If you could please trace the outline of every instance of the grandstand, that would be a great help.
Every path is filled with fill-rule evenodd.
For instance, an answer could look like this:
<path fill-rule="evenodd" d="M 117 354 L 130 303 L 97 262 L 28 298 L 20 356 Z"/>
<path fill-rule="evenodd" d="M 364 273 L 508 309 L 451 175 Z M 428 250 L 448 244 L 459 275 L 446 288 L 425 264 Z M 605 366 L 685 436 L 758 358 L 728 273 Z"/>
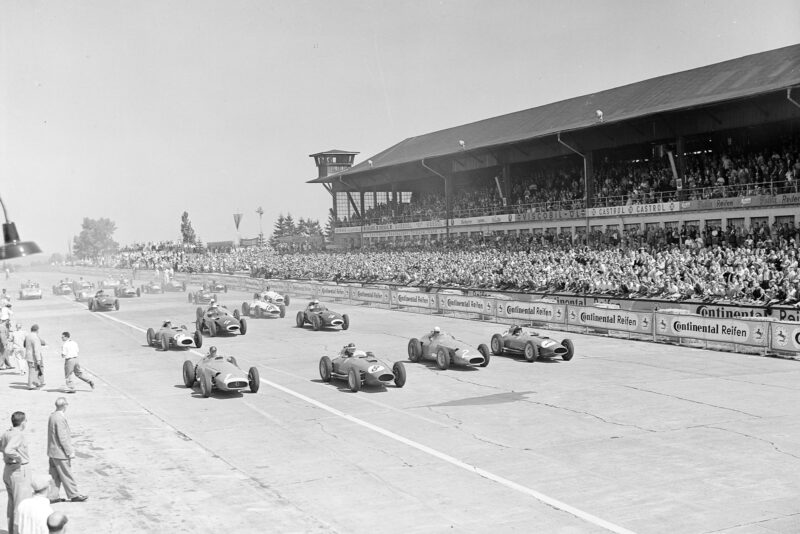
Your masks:
<path fill-rule="evenodd" d="M 764 227 L 795 227 L 800 199 L 797 183 L 800 173 L 800 45 L 794 45 L 472 123 L 408 138 L 356 165 L 351 165 L 356 152 L 335 151 L 345 164 L 325 160 L 319 176 L 308 183 L 323 184 L 332 195 L 335 220 L 334 243 L 343 248 L 403 247 L 433 240 L 493 236 L 537 236 L 574 243 L 587 243 L 605 236 L 682 235 L 707 229 L 725 232 Z"/>

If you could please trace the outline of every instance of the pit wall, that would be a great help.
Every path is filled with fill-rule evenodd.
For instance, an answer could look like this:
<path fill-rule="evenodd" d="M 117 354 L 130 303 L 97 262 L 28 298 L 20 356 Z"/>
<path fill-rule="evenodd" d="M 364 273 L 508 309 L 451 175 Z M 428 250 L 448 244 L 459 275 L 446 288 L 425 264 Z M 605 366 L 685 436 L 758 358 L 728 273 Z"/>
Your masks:
<path fill-rule="evenodd" d="M 244 274 L 231 275 L 211 273 L 193 274 L 177 273 L 175 279 L 186 281 L 190 291 L 204 282 L 213 279 L 237 290 L 259 292 L 267 287 L 296 299 L 300 297 L 424 314 L 452 316 L 488 322 L 530 324 L 557 330 L 581 331 L 587 333 L 622 334 L 632 338 L 657 342 L 678 343 L 704 342 L 706 347 L 731 346 L 734 352 L 753 352 L 794 357 L 800 356 L 800 322 L 764 316 L 753 306 L 718 306 L 717 316 L 690 312 L 697 304 L 685 306 L 659 301 L 671 309 L 638 310 L 638 306 L 618 307 L 612 303 L 600 302 L 588 305 L 581 304 L 588 297 L 576 296 L 572 300 L 578 304 L 539 300 L 518 299 L 516 294 L 492 293 L 488 296 L 466 295 L 462 291 L 448 289 L 425 291 L 419 289 L 378 285 L 291 280 L 269 280 L 252 278 Z M 64 274 L 105 277 L 109 275 L 109 269 L 77 268 L 61 268 Z M 142 283 L 155 277 L 153 271 L 138 271 L 136 279 Z M 783 315 L 794 318 L 797 309 L 789 309 Z M 127 271 L 110 271 L 118 276 L 120 272 L 132 273 Z"/>

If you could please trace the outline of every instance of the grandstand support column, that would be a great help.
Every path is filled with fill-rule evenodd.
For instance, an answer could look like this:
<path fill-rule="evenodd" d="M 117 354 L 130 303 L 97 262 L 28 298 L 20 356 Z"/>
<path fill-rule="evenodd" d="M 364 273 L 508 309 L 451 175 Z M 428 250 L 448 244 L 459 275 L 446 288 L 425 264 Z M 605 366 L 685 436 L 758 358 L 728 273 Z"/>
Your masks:
<path fill-rule="evenodd" d="M 425 169 L 438 176 L 443 180 L 445 192 L 445 208 L 446 236 L 449 240 L 450 232 L 451 206 L 450 194 L 451 185 L 448 179 L 443 175 L 425 164 L 425 158 L 422 157 L 421 164 Z"/>
<path fill-rule="evenodd" d="M 682 180 L 685 175 L 685 136 L 678 136 L 676 140 L 676 153 L 675 164 L 678 177 Z M 678 188 L 677 197 L 678 200 L 683 200 L 683 188 Z"/>

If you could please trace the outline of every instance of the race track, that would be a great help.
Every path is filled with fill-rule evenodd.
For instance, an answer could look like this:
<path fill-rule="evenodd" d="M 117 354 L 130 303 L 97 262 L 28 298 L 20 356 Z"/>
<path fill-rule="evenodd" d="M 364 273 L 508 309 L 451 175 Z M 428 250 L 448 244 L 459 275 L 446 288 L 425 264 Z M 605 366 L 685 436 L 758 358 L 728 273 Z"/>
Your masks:
<path fill-rule="evenodd" d="M 235 355 L 241 367 L 258 366 L 263 384 L 258 394 L 215 394 L 207 400 L 182 385 L 181 364 L 200 352 L 173 350 L 165 352 L 145 346 L 145 330 L 167 320 L 191 326 L 196 309 L 181 292 L 122 300 L 119 312 L 95 313 L 66 297 L 52 296 L 49 289 L 60 276 L 52 273 L 23 273 L 46 288 L 42 301 L 14 302 L 15 319 L 27 327 L 37 321 L 47 342 L 47 387 L 30 392 L 12 372 L 0 371 L 0 399 L 6 424 L 13 409 L 28 412 L 33 471 L 46 471 L 46 418 L 64 383 L 58 354 L 60 332 L 68 329 L 80 346 L 82 365 L 99 379 L 95 392 L 79 381 L 79 392 L 71 396 L 68 414 L 78 450 L 75 473 L 90 501 L 54 505 L 68 514 L 73 532 L 317 532 L 368 533 L 508 532 L 767 533 L 800 531 L 800 380 L 799 362 L 572 334 L 577 352 L 573 360 L 529 363 L 520 358 L 494 356 L 487 368 L 438 370 L 433 362 L 406 365 L 409 380 L 404 388 L 370 388 L 351 394 L 344 382 L 322 383 L 317 363 L 350 341 L 388 361 L 406 360 L 406 343 L 437 325 L 475 346 L 488 341 L 501 325 L 329 303 L 332 309 L 350 314 L 350 331 L 296 329 L 294 315 L 306 302 L 294 298 L 284 319 L 250 319 L 247 336 L 206 339 L 202 352 L 213 343 L 223 355 Z M 239 307 L 249 294 L 233 291 L 219 296 L 222 304 Z M 21 279 L 13 277 L 4 285 L 14 297 Z"/>

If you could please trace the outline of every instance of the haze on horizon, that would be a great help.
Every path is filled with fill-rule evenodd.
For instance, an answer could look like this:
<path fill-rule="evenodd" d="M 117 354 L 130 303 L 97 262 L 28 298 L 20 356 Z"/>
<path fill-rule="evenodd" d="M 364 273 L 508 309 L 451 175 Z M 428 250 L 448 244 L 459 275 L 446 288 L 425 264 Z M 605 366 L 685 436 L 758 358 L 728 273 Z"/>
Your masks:
<path fill-rule="evenodd" d="M 326 221 L 331 198 L 321 186 L 304 183 L 317 176 L 311 153 L 332 149 L 359 151 L 359 162 L 408 137 L 800 42 L 800 3 L 790 0 L 761 3 L 737 0 L 643 2 L 624 0 L 542 2 L 469 0 L 432 2 L 416 0 L 405 2 L 209 0 L 154 1 L 86 0 L 58 2 L 0 0 L 0 193 L 24 240 L 37 240 L 46 254 L 64 253 L 85 217 L 113 219 L 119 244 L 178 239 L 182 211 L 188 211 L 197 234 L 205 241 L 236 239 L 232 213 L 243 212 L 240 237 L 254 237 L 259 233 L 258 206 L 264 207 L 263 226 L 266 237 L 280 213 Z"/>

